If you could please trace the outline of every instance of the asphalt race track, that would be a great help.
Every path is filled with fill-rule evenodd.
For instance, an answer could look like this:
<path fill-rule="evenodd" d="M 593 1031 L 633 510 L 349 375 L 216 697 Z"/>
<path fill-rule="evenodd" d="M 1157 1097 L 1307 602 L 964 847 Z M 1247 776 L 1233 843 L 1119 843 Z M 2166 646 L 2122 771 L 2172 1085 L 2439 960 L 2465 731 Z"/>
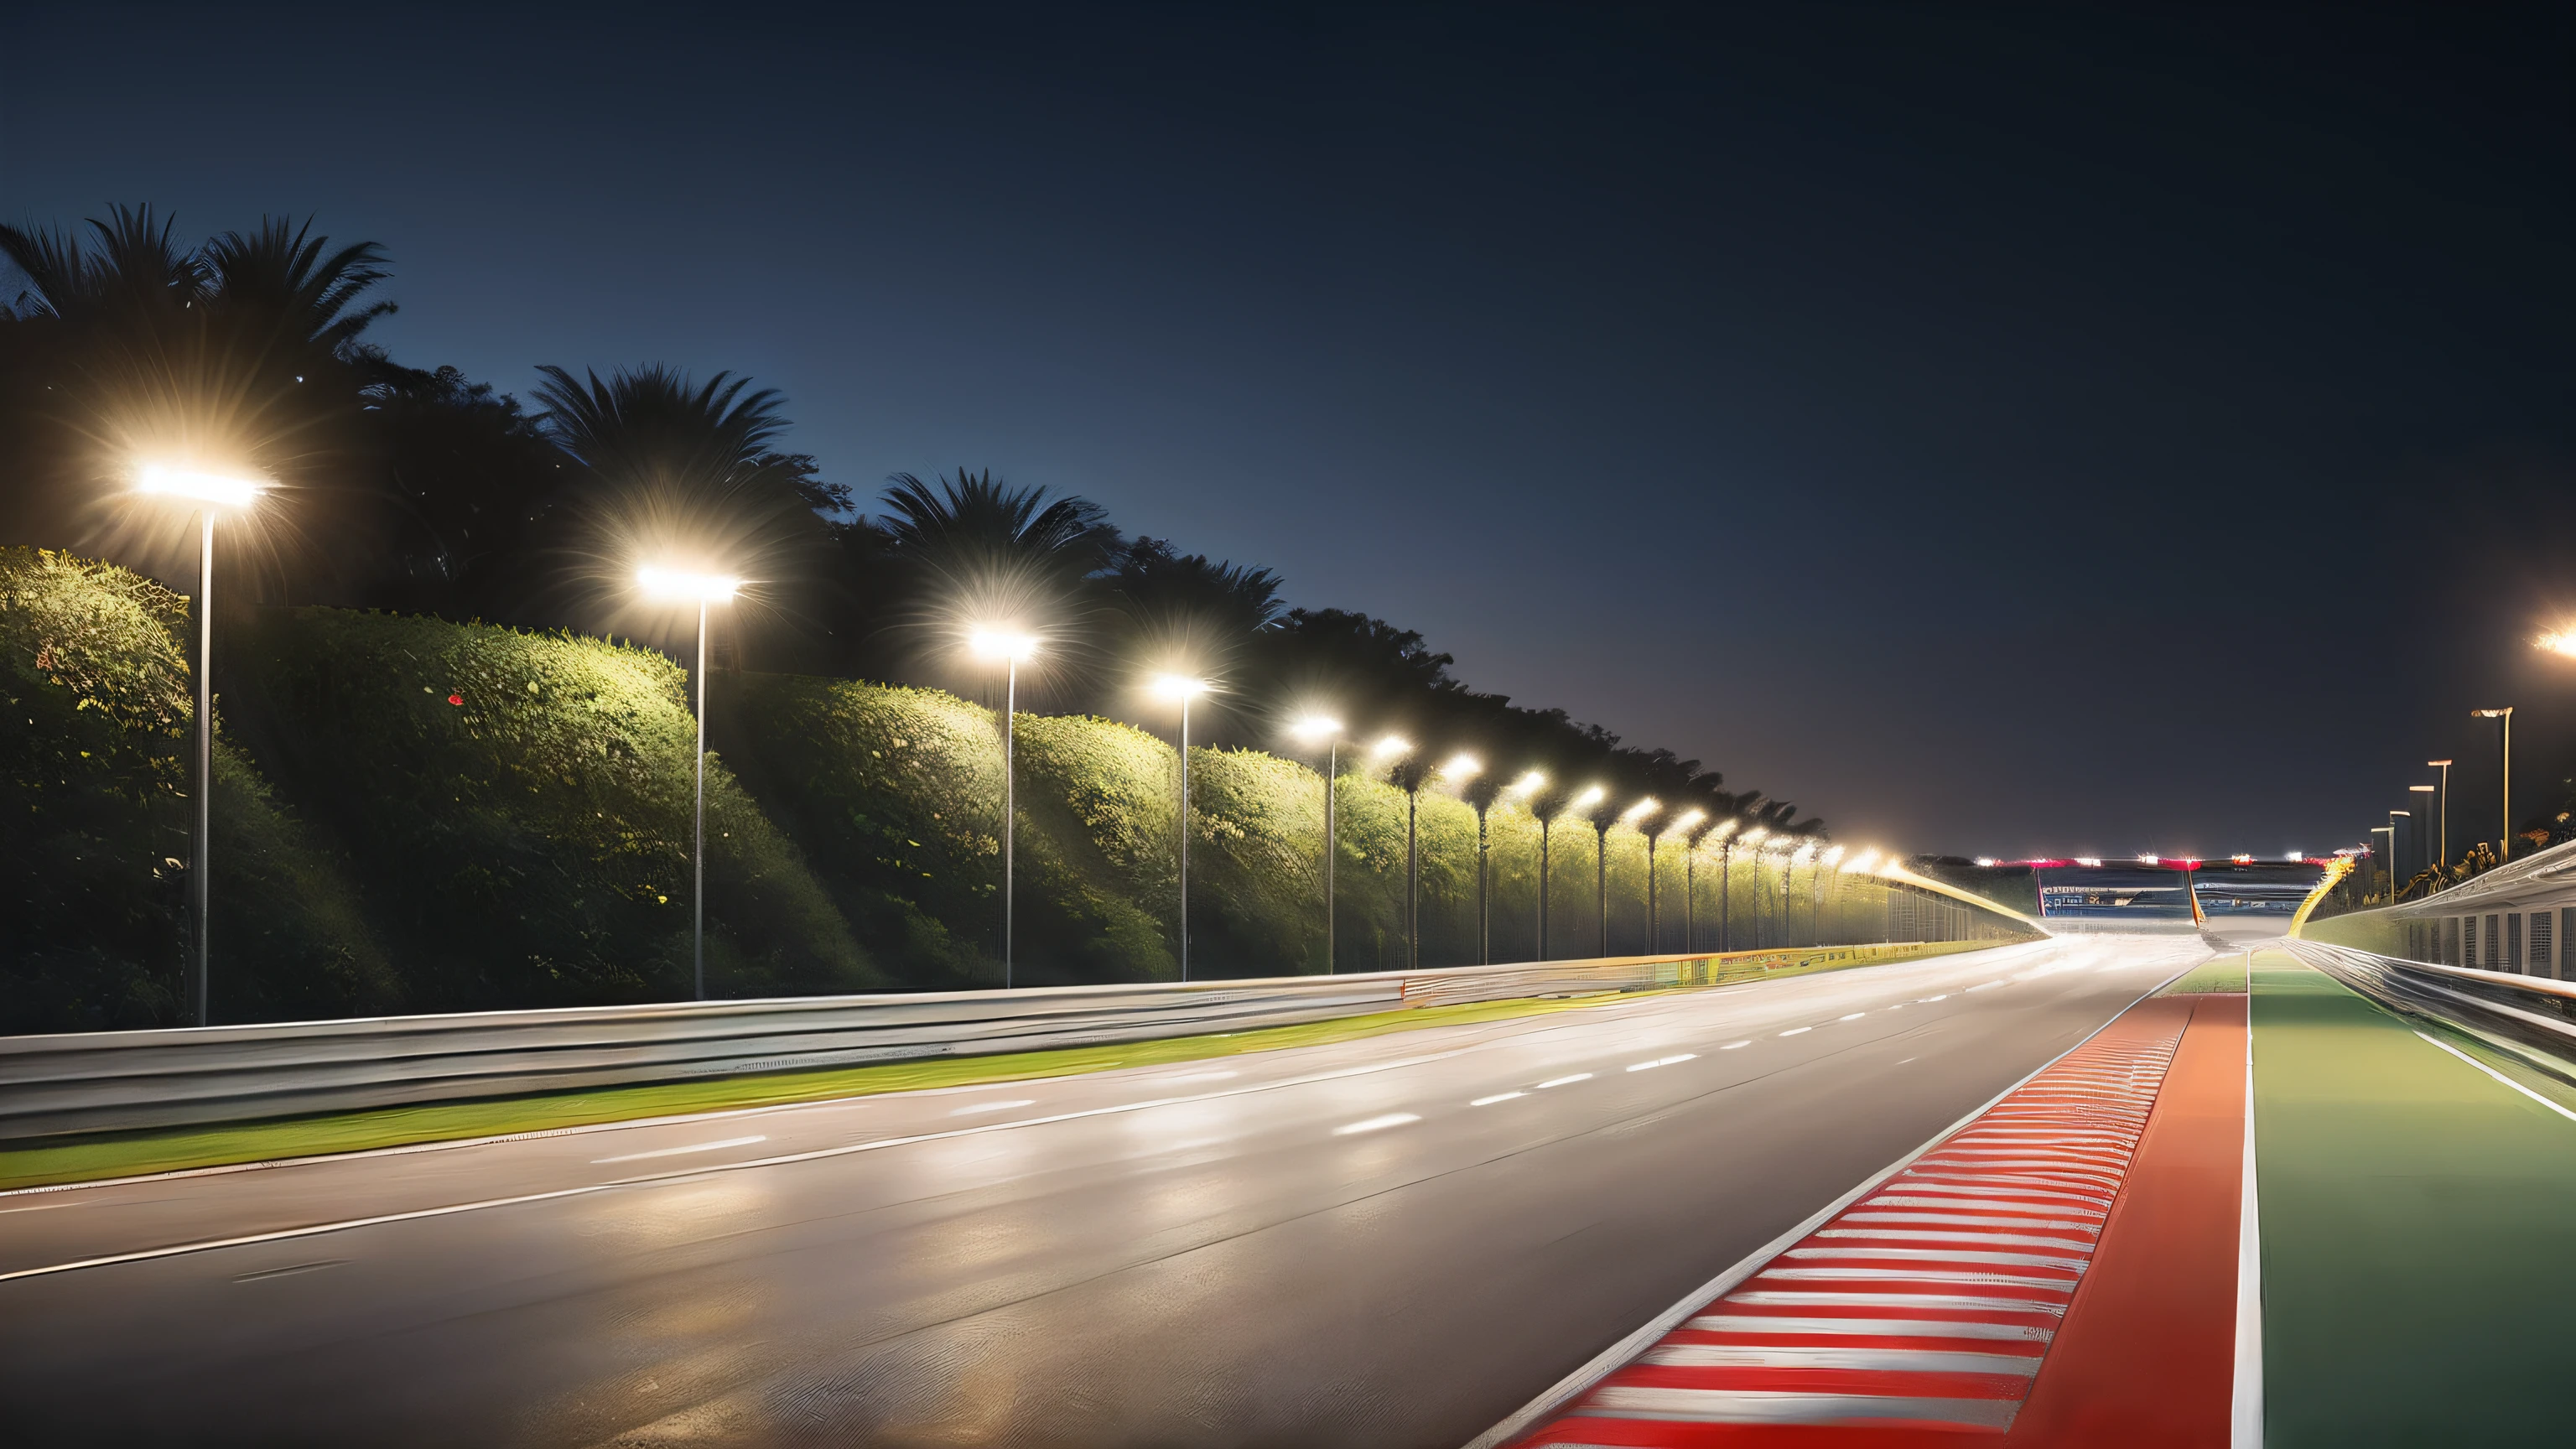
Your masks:
<path fill-rule="evenodd" d="M 1561 1013 L 1177 1066 L 845 1101 L 0 1197 L 0 1419 L 12 1444 L 725 1445 L 1454 1446 L 2211 953 L 2198 937 L 2082 937 L 1726 989 L 1624 998 Z"/>

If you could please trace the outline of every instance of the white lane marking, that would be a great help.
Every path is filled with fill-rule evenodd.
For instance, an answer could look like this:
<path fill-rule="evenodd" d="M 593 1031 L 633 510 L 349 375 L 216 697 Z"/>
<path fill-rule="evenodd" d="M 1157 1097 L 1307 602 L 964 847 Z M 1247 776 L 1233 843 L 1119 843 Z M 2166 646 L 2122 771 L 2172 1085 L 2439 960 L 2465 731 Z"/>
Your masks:
<path fill-rule="evenodd" d="M 682 1168 L 597 1183 L 387 1213 L 217 1239 L 206 1239 L 0 1272 L 0 1283 L 51 1275 L 453 1215 L 706 1178 L 717 1174 L 840 1158 L 861 1153 L 1268 1092 L 1425 1065 L 1459 1056 L 1475 1048 L 1459 1047 L 1394 1060 L 1296 1076 L 1205 1093 L 1107 1105 L 1032 1118 L 992 1122 L 697 1167 Z M 761 1112 L 788 1110 L 783 1106 L 748 1109 Z"/>
<path fill-rule="evenodd" d="M 1981 991 L 1987 989 L 2004 986 L 2007 982 L 2000 980 L 1994 980 L 1975 986 L 1966 989 L 1970 992 Z"/>
<path fill-rule="evenodd" d="M 1594 1074 L 1586 1072 L 1554 1078 L 1537 1084 L 1537 1089 L 1546 1089 L 1592 1079 Z"/>
<path fill-rule="evenodd" d="M 2563 1117 L 2576 1122 L 2576 1112 L 2550 1099 L 2511 1079 L 2453 1047 L 2421 1032 L 2416 1032 L 2417 1036 L 2429 1044 L 2455 1057 L 2503 1085 L 2527 1097 Z"/>
<path fill-rule="evenodd" d="M 676 1156 L 756 1144 L 768 1140 L 765 1135 L 752 1135 L 698 1144 L 627 1154 L 592 1160 L 594 1165 L 598 1165 Z"/>
<path fill-rule="evenodd" d="M 1900 1010 L 1904 1009 L 1907 1003 L 1897 1003 L 1888 1006 L 1884 1009 L 1890 1011 Z"/>
<path fill-rule="evenodd" d="M 971 1115 L 1035 1105 L 1035 1099 L 1012 1099 L 979 1103 L 955 1109 L 948 1114 L 953 1117 Z"/>
<path fill-rule="evenodd" d="M 1747 1047 L 1753 1043 L 1749 1040 L 1741 1040 L 1723 1045 L 1718 1050 L 1729 1051 Z"/>
<path fill-rule="evenodd" d="M 1948 999 L 1950 993 L 1944 993 L 1928 998 L 1923 998 L 1919 1004 L 1923 1004 L 1936 1003 Z"/>
<path fill-rule="evenodd" d="M 1386 1114 L 1338 1127 L 1332 1133 L 1337 1136 L 1366 1133 L 1422 1121 L 1418 1114 L 1400 1113 Z"/>
<path fill-rule="evenodd" d="M 1488 1096 L 1472 1100 L 1470 1104 L 1473 1108 L 1527 1096 L 1526 1092 L 1516 1090 Z"/>
<path fill-rule="evenodd" d="M 1696 1059 L 1696 1053 L 1680 1053 L 1629 1065 L 1625 1070 L 1629 1072 L 1637 1072 Z"/>
<path fill-rule="evenodd" d="M 1864 1012 L 1852 1012 L 1837 1019 L 1844 1022 L 1861 1019 L 1867 1014 Z"/>
<path fill-rule="evenodd" d="M 1191 1073 L 1154 1079 L 1158 1085 L 1176 1085 L 1197 1082 L 1235 1079 L 1241 1074 L 1234 1071 L 1212 1071 Z"/>
<path fill-rule="evenodd" d="M 1779 1032 L 1779 1036 L 1784 1038 L 1806 1033 L 1814 1029 L 1803 1026 Z"/>

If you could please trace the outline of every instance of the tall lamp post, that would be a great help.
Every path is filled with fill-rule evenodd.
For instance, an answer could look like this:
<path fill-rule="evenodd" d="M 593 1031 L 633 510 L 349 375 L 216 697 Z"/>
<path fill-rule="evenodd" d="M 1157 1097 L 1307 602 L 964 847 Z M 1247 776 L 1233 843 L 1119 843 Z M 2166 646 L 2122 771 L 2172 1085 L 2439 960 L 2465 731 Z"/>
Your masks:
<path fill-rule="evenodd" d="M 1542 833 L 1539 880 L 1534 917 L 1534 954 L 1536 959 L 1545 960 L 1546 818 L 1537 814 L 1536 795 L 1548 785 L 1548 776 L 1541 770 L 1533 769 L 1526 772 L 1509 786 L 1504 793 L 1521 799 L 1541 825 Z"/>
<path fill-rule="evenodd" d="M 1005 874 L 1003 894 L 1005 990 L 1013 984 L 1015 905 L 1015 731 L 1017 666 L 1035 654 L 1039 641 L 1026 634 L 1001 628 L 975 631 L 969 642 L 978 657 L 1003 660 L 1006 668 L 1005 747 L 1005 789 L 1003 807 L 1003 835 Z"/>
<path fill-rule="evenodd" d="M 144 464 L 135 471 L 135 492 L 194 504 L 200 520 L 200 578 L 196 603 L 198 646 L 195 673 L 194 743 L 194 813 L 189 871 L 190 950 L 188 971 L 191 1020 L 196 1026 L 210 1026 L 210 989 L 211 679 L 211 593 L 213 584 L 215 523 L 221 511 L 250 509 L 270 485 L 264 480 L 182 470 L 159 464 Z"/>
<path fill-rule="evenodd" d="M 2498 719 L 2501 725 L 2501 745 L 2502 779 L 2501 799 L 2503 815 L 2499 845 L 2498 863 L 2509 861 L 2511 832 L 2510 813 L 2511 722 L 2515 706 L 2497 707 L 2471 711 L 2472 717 Z"/>
<path fill-rule="evenodd" d="M 1595 785 L 1587 788 L 1572 800 L 1560 805 L 1553 814 L 1542 817 L 1540 868 L 1540 901 L 1541 960 L 1549 959 L 1547 950 L 1551 918 L 1548 906 L 1548 889 L 1550 865 L 1550 837 L 1553 821 L 1568 810 L 1583 810 L 1598 804 L 1607 795 L 1603 787 Z"/>
<path fill-rule="evenodd" d="M 2447 772 L 2455 761 L 2448 759 L 2427 761 L 2428 767 L 2436 767 L 2441 771 L 2437 793 L 2437 810 L 2439 817 L 2439 844 L 2441 861 L 2446 871 L 2448 867 L 2447 822 Z"/>
<path fill-rule="evenodd" d="M 1338 744 L 1343 740 L 1344 724 L 1336 718 L 1318 714 L 1304 717 L 1292 727 L 1292 733 L 1310 745 L 1321 740 L 1327 751 L 1327 765 L 1324 774 L 1324 882 L 1325 938 L 1327 974 L 1335 974 L 1335 869 L 1337 857 L 1336 800 Z"/>
<path fill-rule="evenodd" d="M 1424 781 L 1419 771 L 1406 770 L 1402 777 L 1391 780 L 1407 795 L 1406 884 L 1404 931 L 1406 946 L 1406 969 L 1418 969 L 1417 878 L 1416 828 L 1418 815 L 1418 793 Z M 1391 733 L 1380 738 L 1371 748 L 1371 757 L 1388 765 L 1391 775 L 1413 754 L 1414 744 L 1403 736 Z"/>
<path fill-rule="evenodd" d="M 1656 851 L 1659 835 L 1645 833 L 1641 822 L 1661 809 L 1660 802 L 1650 796 L 1642 798 L 1621 814 L 1620 823 L 1630 825 L 1644 834 L 1648 848 L 1648 871 L 1646 901 L 1648 917 L 1648 941 L 1646 954 L 1653 954 L 1655 949 L 1657 902 L 1655 875 Z M 1603 955 L 1607 955 L 1607 918 L 1605 896 L 1603 912 Z M 1606 867 L 1603 874 L 1606 885 Z"/>
<path fill-rule="evenodd" d="M 735 576 L 696 573 L 648 565 L 638 570 L 638 584 L 649 597 L 697 604 L 696 664 L 692 679 L 695 695 L 696 732 L 693 819 L 693 998 L 706 999 L 703 946 L 704 906 L 704 812 L 706 735 L 708 618 L 710 604 L 732 599 L 743 583 Z"/>
<path fill-rule="evenodd" d="M 1695 866 L 1697 851 L 1702 837 L 1697 829 L 1706 818 L 1704 810 L 1694 808 L 1685 812 L 1673 822 L 1672 829 L 1681 833 L 1685 866 L 1685 904 L 1684 955 L 1695 951 Z"/>
<path fill-rule="evenodd" d="M 1486 964 L 1488 862 L 1486 821 L 1487 803 L 1472 803 L 1478 822 L 1477 857 L 1477 911 L 1479 964 Z M 1471 752 L 1462 751 L 1455 754 L 1441 766 L 1441 773 L 1463 792 L 1468 783 L 1481 774 L 1484 768 L 1482 760 Z"/>
<path fill-rule="evenodd" d="M 2389 853 L 2389 862 L 2386 869 L 2386 873 L 2389 884 L 2390 899 L 2393 903 L 2395 877 L 2393 861 L 2394 850 L 2393 845 L 2394 829 L 2393 824 L 2389 826 L 2371 827 L 2367 833 L 2374 834 L 2385 834 L 2390 836 Z"/>
<path fill-rule="evenodd" d="M 1177 924 L 1180 981 L 1189 980 L 1188 867 L 1190 819 L 1189 765 L 1188 753 L 1190 706 L 1195 698 L 1212 688 L 1203 678 L 1168 673 L 1157 677 L 1152 688 L 1161 697 L 1177 701 L 1180 706 L 1179 761 L 1178 917 Z"/>
<path fill-rule="evenodd" d="M 1720 953 L 1732 951 L 1731 936 L 1731 879 L 1733 850 L 1739 845 L 1756 849 L 1767 833 L 1767 828 L 1758 826 L 1724 842 L 1721 861 L 1721 892 Z M 1758 852 L 1756 859 L 1758 871 Z"/>
<path fill-rule="evenodd" d="M 2391 827 L 2390 856 L 2391 884 L 2391 904 L 2397 900 L 2398 882 L 2402 868 L 2395 847 L 2395 834 L 2399 819 L 2408 820 L 2408 828 L 2412 828 L 2410 811 L 2393 809 L 2388 812 Z"/>
<path fill-rule="evenodd" d="M 2440 890 L 2444 883 L 2444 872 L 2447 866 L 2447 840 L 2443 838 L 2438 849 L 2432 853 L 2434 889 Z M 2437 787 L 2433 785 L 2412 785 L 2408 787 L 2410 793 L 2437 793 Z"/>

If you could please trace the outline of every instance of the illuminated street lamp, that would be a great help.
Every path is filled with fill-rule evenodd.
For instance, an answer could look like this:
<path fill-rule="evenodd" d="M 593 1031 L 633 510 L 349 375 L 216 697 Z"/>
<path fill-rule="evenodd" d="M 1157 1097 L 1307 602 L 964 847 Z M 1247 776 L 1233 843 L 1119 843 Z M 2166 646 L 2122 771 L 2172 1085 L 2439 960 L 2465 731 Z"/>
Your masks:
<path fill-rule="evenodd" d="M 1003 822 L 1005 876 L 1004 887 L 1004 987 L 1009 990 L 1013 982 L 1015 835 L 1015 747 L 1016 673 L 1018 665 L 1033 656 L 1040 642 L 1033 636 L 1005 629 L 978 629 L 970 637 L 970 647 L 979 658 L 1003 660 L 1006 668 L 1005 749 L 1005 790 Z"/>
<path fill-rule="evenodd" d="M 1700 837 L 1692 832 L 1707 818 L 1703 810 L 1694 808 L 1683 813 L 1668 828 L 1682 833 L 1685 865 L 1685 930 L 1684 955 L 1694 950 L 1695 863 Z M 1650 885 L 1652 879 L 1650 849 Z M 1650 940 L 1650 952 L 1656 944 Z"/>
<path fill-rule="evenodd" d="M 1722 849 L 1721 878 L 1721 937 L 1719 949 L 1721 953 L 1731 950 L 1731 888 L 1732 854 L 1738 845 L 1757 849 L 1767 833 L 1767 828 L 1757 826 L 1738 837 L 1727 838 Z"/>
<path fill-rule="evenodd" d="M 1320 714 L 1305 716 L 1290 728 L 1293 735 L 1310 745 L 1321 741 L 1327 750 L 1327 766 L 1324 776 L 1324 891 L 1327 974 L 1335 973 L 1335 871 L 1337 852 L 1336 809 L 1337 753 L 1344 736 L 1344 724 L 1338 719 Z"/>
<path fill-rule="evenodd" d="M 2509 859 L 2511 832 L 2510 811 L 2511 721 L 2515 706 L 2471 710 L 2472 717 L 2498 719 L 2501 724 L 2502 791 L 2501 796 L 2503 815 L 2498 862 L 2502 864 Z"/>
<path fill-rule="evenodd" d="M 1598 957 L 1609 956 L 1609 927 L 1606 899 L 1606 834 L 1612 823 L 1605 814 L 1596 812 L 1593 822 L 1596 829 L 1596 914 L 1599 936 Z M 1631 824 L 1662 807 L 1653 797 L 1644 797 L 1620 814 L 1616 823 Z"/>
<path fill-rule="evenodd" d="M 1178 938 L 1180 981 L 1188 981 L 1189 935 L 1187 882 L 1190 811 L 1188 744 L 1191 701 L 1212 688 L 1207 680 L 1192 676 L 1165 674 L 1155 677 L 1152 687 L 1157 696 L 1180 703 L 1179 763 L 1180 772 L 1178 868 Z"/>
<path fill-rule="evenodd" d="M 2447 867 L 2447 823 L 2445 818 L 2439 822 L 2439 844 L 2434 856 L 2436 889 L 2440 888 L 2443 872 Z M 2439 787 L 2432 785 L 2412 785 L 2407 788 L 2412 793 L 2439 793 Z M 2446 811 L 2446 801 L 2437 800 L 2437 811 Z"/>
<path fill-rule="evenodd" d="M 1397 784 L 1406 791 L 1408 804 L 1407 823 L 1405 934 L 1407 945 L 1406 969 L 1419 969 L 1419 956 L 1417 898 L 1418 866 L 1416 826 L 1418 815 L 1418 795 L 1423 781 L 1419 774 L 1410 772 Z M 1372 747 L 1372 758 L 1391 764 L 1409 757 L 1415 748 L 1411 740 L 1391 733 L 1380 738 Z"/>
<path fill-rule="evenodd" d="M 210 923 L 211 683 L 211 593 L 213 580 L 215 523 L 220 511 L 250 509 L 270 485 L 263 480 L 183 470 L 155 463 L 136 468 L 134 492 L 193 503 L 200 518 L 200 581 L 196 604 L 198 631 L 194 730 L 195 804 L 189 872 L 190 947 L 189 991 L 193 1024 L 211 1025 L 209 955 Z"/>
<path fill-rule="evenodd" d="M 2394 829 L 2393 821 L 2391 826 L 2373 827 L 2369 828 L 2369 834 L 2386 834 L 2390 836 L 2389 852 L 2390 862 L 2385 872 L 2390 883 L 2390 900 L 2393 904 L 2395 874 L 2393 865 L 2394 845 Z"/>
<path fill-rule="evenodd" d="M 1583 810 L 1599 803 L 1607 794 L 1603 787 L 1595 785 L 1587 788 L 1571 800 L 1561 804 L 1553 814 L 1541 817 L 1540 890 L 1540 960 L 1549 959 L 1548 948 L 1552 921 L 1548 895 L 1550 867 L 1550 838 L 1553 820 L 1569 810 Z"/>
<path fill-rule="evenodd" d="M 1548 818 L 1537 814 L 1535 796 L 1549 784 L 1549 778 L 1544 771 L 1533 769 L 1526 772 L 1509 786 L 1504 793 L 1521 798 L 1541 825 L 1539 888 L 1537 892 L 1534 925 L 1534 945 L 1537 959 L 1545 960 L 1547 906 L 1546 895 Z"/>
<path fill-rule="evenodd" d="M 1632 825 L 1644 834 L 1648 848 L 1648 870 L 1647 891 L 1648 929 L 1647 954 L 1653 954 L 1656 948 L 1657 928 L 1657 896 L 1655 874 L 1656 852 L 1661 832 L 1647 833 L 1639 822 L 1661 810 L 1661 803 L 1652 797 L 1644 797 L 1622 814 L 1620 822 Z M 1604 912 L 1604 952 L 1606 956 L 1606 908 Z"/>
<path fill-rule="evenodd" d="M 1478 821 L 1477 868 L 1478 965 L 1488 964 L 1489 917 L 1488 906 L 1489 871 L 1487 817 L 1490 799 L 1480 793 L 1471 804 Z M 1482 760 L 1471 752 L 1462 751 L 1455 754 L 1441 766 L 1441 773 L 1462 789 L 1469 781 L 1482 774 L 1484 767 Z"/>
<path fill-rule="evenodd" d="M 638 585 L 649 597 L 697 604 L 696 666 L 692 680 L 696 695 L 696 731 L 693 845 L 693 976 L 695 1000 L 706 997 L 703 946 L 704 904 L 704 788 L 705 784 L 708 614 L 710 604 L 731 600 L 744 582 L 733 576 L 695 573 L 649 565 L 638 569 Z"/>

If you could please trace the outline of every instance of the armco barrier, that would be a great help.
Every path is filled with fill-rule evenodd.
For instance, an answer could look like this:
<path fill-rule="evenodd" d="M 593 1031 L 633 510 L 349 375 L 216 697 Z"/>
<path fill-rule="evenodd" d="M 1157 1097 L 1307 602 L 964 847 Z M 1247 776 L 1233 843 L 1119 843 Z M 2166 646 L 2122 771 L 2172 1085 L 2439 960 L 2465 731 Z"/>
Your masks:
<path fill-rule="evenodd" d="M 0 1139 L 146 1128 L 719 1076 L 1090 1045 L 1277 1026 L 1412 1007 L 1754 979 L 1782 970 L 1857 965 L 1994 946 L 1999 940 L 1800 948 L 1715 955 L 1652 956 L 1359 975 L 951 993 L 682 1003 L 0 1038 Z"/>
<path fill-rule="evenodd" d="M 2576 983 L 2414 961 L 2321 941 L 2297 940 L 2287 943 L 2293 954 L 2362 994 L 2399 1009 L 2454 1025 L 2550 1069 L 2555 1074 L 2576 1082 Z"/>

